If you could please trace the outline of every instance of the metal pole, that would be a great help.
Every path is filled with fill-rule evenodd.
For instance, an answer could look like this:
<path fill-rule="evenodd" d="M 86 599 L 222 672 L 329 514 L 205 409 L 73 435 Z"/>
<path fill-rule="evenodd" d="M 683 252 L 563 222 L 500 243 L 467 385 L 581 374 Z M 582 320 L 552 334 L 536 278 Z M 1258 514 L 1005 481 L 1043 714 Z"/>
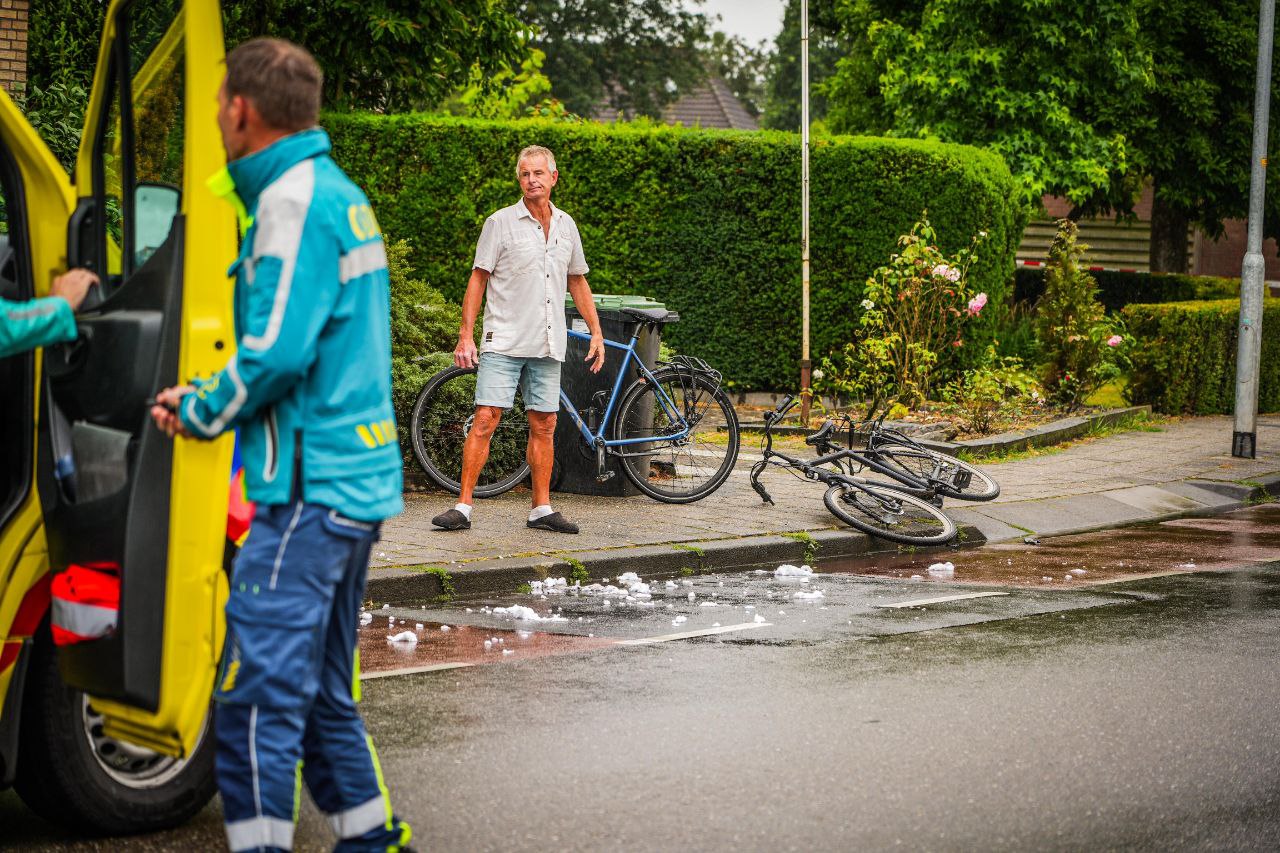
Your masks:
<path fill-rule="evenodd" d="M 810 304 L 809 187 L 810 183 L 809 150 L 810 120 L 809 116 L 808 7 L 808 0 L 801 0 L 801 73 L 802 107 L 802 304 L 801 423 L 807 426 L 809 422 L 811 399 Z"/>
<path fill-rule="evenodd" d="M 1250 458 L 1256 457 L 1256 425 L 1265 263 L 1261 251 L 1269 120 L 1269 107 L 1274 16 L 1274 0 L 1261 0 L 1260 6 L 1250 189 L 1246 254 L 1243 259 L 1240 299 L 1234 433 L 1232 443 L 1232 456 Z"/>

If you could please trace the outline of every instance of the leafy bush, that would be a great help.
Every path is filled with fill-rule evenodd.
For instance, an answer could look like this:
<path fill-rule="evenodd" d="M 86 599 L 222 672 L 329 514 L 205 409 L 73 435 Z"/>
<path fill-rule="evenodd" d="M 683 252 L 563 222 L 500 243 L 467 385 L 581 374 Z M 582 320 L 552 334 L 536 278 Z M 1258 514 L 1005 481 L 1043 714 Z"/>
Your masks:
<path fill-rule="evenodd" d="M 408 243 L 402 240 L 386 243 L 388 267 L 391 282 L 392 382 L 392 393 L 396 416 L 404 442 L 402 446 L 407 460 L 412 459 L 407 442 L 410 416 L 418 393 L 432 375 L 453 363 L 452 353 L 457 341 L 461 318 L 461 307 L 448 302 L 439 292 L 413 276 L 407 260 L 411 250 Z"/>
<path fill-rule="evenodd" d="M 1240 279 L 1167 273 L 1153 273 L 1100 270 L 1089 270 L 1099 288 L 1098 298 L 1108 312 L 1117 312 L 1128 304 L 1139 303 L 1151 304 L 1183 301 L 1224 299 L 1238 295 Z M 1014 301 L 1034 304 L 1043 294 L 1045 285 L 1045 267 L 1021 267 L 1016 270 L 1014 285 Z"/>
<path fill-rule="evenodd" d="M 1078 229 L 1074 222 L 1063 218 L 1049 250 L 1045 292 L 1037 304 L 1036 315 L 1037 338 L 1044 357 L 1044 385 L 1050 400 L 1071 409 L 1078 407 L 1083 400 L 1107 382 L 1121 374 L 1124 356 L 1120 348 L 1124 341 L 1122 322 L 1108 319 L 1102 305 L 1096 300 L 1097 288 L 1094 278 L 1080 267 L 1080 259 L 1088 247 L 1077 242 Z"/>
<path fill-rule="evenodd" d="M 1233 411 L 1238 340 L 1239 302 L 1232 300 L 1158 304 L 1136 304 L 1125 307 L 1123 314 L 1134 341 L 1126 397 L 1135 404 L 1151 404 L 1156 411 L 1172 414 L 1226 414 Z M 1258 403 L 1260 411 L 1280 411 L 1280 300 L 1264 300 Z"/>
<path fill-rule="evenodd" d="M 663 330 L 678 351 L 705 358 L 740 389 L 795 387 L 800 353 L 799 138 L 793 133 L 712 131 L 641 124 L 606 125 L 534 120 L 498 122 L 419 115 L 332 114 L 325 117 L 337 160 L 369 195 L 387 234 L 410 240 L 413 274 L 456 301 L 464 290 L 481 224 L 490 213 L 519 199 L 513 160 L 524 144 L 545 144 L 556 152 L 561 176 L 554 200 L 580 224 L 595 292 L 651 295 L 681 313 L 682 321 Z M 926 207 L 945 253 L 953 254 L 981 229 L 990 236 L 969 274 L 970 284 L 997 304 L 1008 300 L 1014 254 L 1025 219 L 1010 174 L 998 156 L 972 148 L 921 140 L 837 137 L 816 142 L 812 154 L 812 347 L 818 357 L 854 338 L 864 283 Z M 984 316 L 974 327 L 962 356 L 978 357 L 995 332 Z"/>
<path fill-rule="evenodd" d="M 984 292 L 970 299 L 966 274 L 977 258 L 974 248 L 985 232 L 975 235 L 972 244 L 949 257 L 940 252 L 936 233 L 926 217 L 898 240 L 901 251 L 890 256 L 889 263 L 876 269 L 867 281 L 856 338 L 834 359 L 823 359 L 819 390 L 870 400 L 869 416 L 886 400 L 914 405 L 926 399 L 936 380 L 957 360 L 953 354 L 964 345 L 963 325 L 968 318 L 978 316 L 989 299 Z"/>
<path fill-rule="evenodd" d="M 999 422 L 1019 417 L 1029 408 L 1042 400 L 1035 377 L 1023 369 L 1021 360 L 1015 357 L 1000 356 L 994 345 L 988 347 L 984 364 L 965 373 L 943 389 L 944 411 L 960 416 L 963 430 L 983 434 L 992 433 Z"/>

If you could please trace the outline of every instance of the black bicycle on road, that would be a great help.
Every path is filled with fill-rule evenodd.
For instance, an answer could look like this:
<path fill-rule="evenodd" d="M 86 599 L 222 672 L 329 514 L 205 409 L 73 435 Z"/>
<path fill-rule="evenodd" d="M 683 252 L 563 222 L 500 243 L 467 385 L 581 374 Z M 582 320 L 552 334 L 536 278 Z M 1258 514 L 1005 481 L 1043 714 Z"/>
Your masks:
<path fill-rule="evenodd" d="M 766 414 L 761 459 L 751 469 L 751 486 L 767 504 L 774 501 L 760 482 L 760 475 L 771 465 L 789 470 L 809 480 L 826 484 L 824 502 L 828 510 L 844 523 L 871 535 L 894 542 L 913 545 L 934 545 L 949 542 L 957 536 L 956 524 L 939 508 L 938 490 L 926 480 L 902 469 L 849 448 L 835 449 L 831 440 L 837 428 L 829 421 L 815 433 L 806 437 L 806 443 L 818 449 L 818 457 L 805 459 L 773 449 L 772 429 L 797 402 L 794 396 L 787 396 L 774 411 Z M 887 481 L 868 480 L 853 471 L 869 469 L 891 479 Z"/>

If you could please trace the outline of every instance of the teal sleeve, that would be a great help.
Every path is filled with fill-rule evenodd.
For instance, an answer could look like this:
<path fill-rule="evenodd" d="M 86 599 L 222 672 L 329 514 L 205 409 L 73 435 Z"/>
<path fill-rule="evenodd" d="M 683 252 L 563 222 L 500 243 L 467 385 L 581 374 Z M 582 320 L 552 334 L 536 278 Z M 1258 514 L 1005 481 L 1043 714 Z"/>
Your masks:
<path fill-rule="evenodd" d="M 61 297 L 53 296 L 22 302 L 12 302 L 0 300 L 0 357 L 6 357 L 36 348 L 75 339 L 77 332 L 74 314 L 68 302 Z"/>

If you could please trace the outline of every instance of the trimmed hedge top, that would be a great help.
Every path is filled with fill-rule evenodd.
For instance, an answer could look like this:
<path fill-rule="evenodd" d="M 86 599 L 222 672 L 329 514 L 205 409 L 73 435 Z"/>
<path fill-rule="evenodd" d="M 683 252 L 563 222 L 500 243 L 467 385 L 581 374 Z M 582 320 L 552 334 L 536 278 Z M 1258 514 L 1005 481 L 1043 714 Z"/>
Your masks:
<path fill-rule="evenodd" d="M 681 314 L 681 321 L 664 329 L 665 339 L 680 351 L 705 358 L 739 388 L 795 389 L 801 352 L 800 151 L 798 135 L 779 132 L 708 131 L 643 124 L 571 124 L 537 120 L 506 123 L 418 115 L 330 114 L 323 120 L 334 142 L 334 157 L 370 197 L 384 231 L 412 243 L 414 274 L 456 301 L 463 294 L 481 224 L 489 214 L 520 199 L 514 159 L 525 144 L 543 144 L 555 152 L 561 177 L 553 201 L 574 217 L 582 234 L 594 292 L 631 293 L 655 297 Z M 969 147 L 919 140 L 842 137 L 814 140 L 811 157 L 812 347 L 815 360 L 851 339 L 865 278 L 896 249 L 896 240 L 927 210 L 946 252 L 967 244 L 977 231 L 987 231 L 971 283 L 998 304 L 1009 295 L 1014 255 L 1025 219 L 1011 175 L 999 156 Z M 966 349 L 979 354 L 992 321 L 984 317 Z"/>

